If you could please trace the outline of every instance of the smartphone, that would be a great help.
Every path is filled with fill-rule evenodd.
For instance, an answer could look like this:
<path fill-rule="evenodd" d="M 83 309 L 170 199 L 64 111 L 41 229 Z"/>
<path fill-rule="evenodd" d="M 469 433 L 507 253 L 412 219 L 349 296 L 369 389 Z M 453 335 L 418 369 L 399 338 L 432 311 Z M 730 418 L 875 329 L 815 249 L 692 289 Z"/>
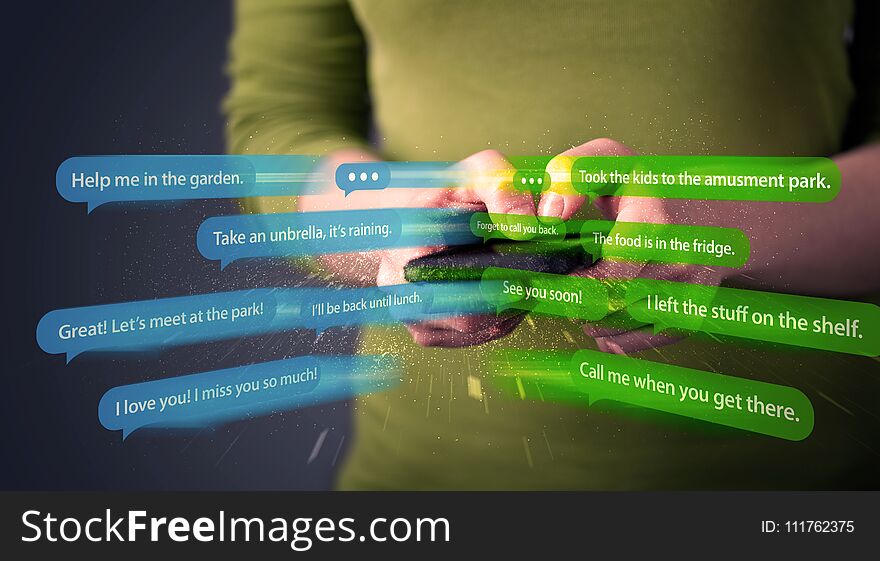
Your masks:
<path fill-rule="evenodd" d="M 542 273 L 567 274 L 592 263 L 592 257 L 583 248 L 579 239 L 567 240 L 557 242 L 543 243 L 504 241 L 494 240 L 482 245 L 454 246 L 410 261 L 404 267 L 404 276 L 408 282 L 429 282 L 472 281 L 479 280 L 484 270 L 490 267 L 516 269 Z"/>

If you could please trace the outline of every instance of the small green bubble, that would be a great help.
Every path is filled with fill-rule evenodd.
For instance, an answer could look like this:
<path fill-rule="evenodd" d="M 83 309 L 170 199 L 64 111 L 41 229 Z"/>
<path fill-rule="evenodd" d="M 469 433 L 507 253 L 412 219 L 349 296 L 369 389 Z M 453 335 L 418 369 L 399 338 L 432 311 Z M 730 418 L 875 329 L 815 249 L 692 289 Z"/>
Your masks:
<path fill-rule="evenodd" d="M 538 217 L 531 215 L 505 214 L 478 212 L 472 215 L 470 221 L 471 232 L 485 241 L 492 239 L 503 239 L 519 241 L 535 241 L 550 242 L 559 241 L 565 238 L 567 230 L 565 224 L 561 219 L 553 217 Z"/>
<path fill-rule="evenodd" d="M 609 305 L 607 288 L 603 283 L 594 279 L 490 267 L 483 272 L 481 283 L 481 290 L 485 299 L 496 308 L 500 306 L 538 313 L 593 321 L 603 318 L 608 313 Z"/>
<path fill-rule="evenodd" d="M 548 190 L 551 185 L 551 176 L 543 169 L 530 169 L 522 170 L 516 170 L 513 179 L 513 185 L 516 190 L 531 192 L 540 192 Z"/>

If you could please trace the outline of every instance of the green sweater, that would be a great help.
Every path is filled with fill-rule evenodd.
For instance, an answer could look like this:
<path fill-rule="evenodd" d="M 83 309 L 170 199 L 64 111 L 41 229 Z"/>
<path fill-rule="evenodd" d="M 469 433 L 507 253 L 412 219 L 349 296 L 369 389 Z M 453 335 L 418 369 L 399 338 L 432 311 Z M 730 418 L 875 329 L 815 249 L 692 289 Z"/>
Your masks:
<path fill-rule="evenodd" d="M 242 153 L 325 153 L 336 148 L 368 145 L 371 118 L 377 130 L 372 141 L 386 158 L 400 160 L 456 160 L 489 147 L 511 155 L 552 155 L 596 137 L 612 137 L 645 154 L 824 155 L 841 151 L 848 121 L 859 142 L 880 134 L 879 47 L 866 46 L 851 69 L 843 35 L 855 9 L 849 1 L 693 1 L 647 2 L 632 0 L 555 1 L 395 0 L 241 0 L 238 5 L 230 68 L 233 84 L 227 103 L 230 151 Z M 402 328 L 365 328 L 361 338 L 361 353 L 395 353 L 407 363 L 407 377 L 397 390 L 356 399 L 355 438 L 338 483 L 342 488 L 490 489 L 823 488 L 872 485 L 878 462 L 880 376 L 872 359 L 695 337 L 677 345 L 639 354 L 643 358 L 793 386 L 807 393 L 815 407 L 816 428 L 810 439 L 797 443 L 632 408 L 576 408 L 549 403 L 521 401 L 496 392 L 486 380 L 486 351 L 499 348 L 559 349 L 595 348 L 575 321 L 530 316 L 511 336 L 484 346 L 465 349 L 419 348 Z M 294 208 L 288 199 L 261 199 L 253 206 L 263 213 Z"/>

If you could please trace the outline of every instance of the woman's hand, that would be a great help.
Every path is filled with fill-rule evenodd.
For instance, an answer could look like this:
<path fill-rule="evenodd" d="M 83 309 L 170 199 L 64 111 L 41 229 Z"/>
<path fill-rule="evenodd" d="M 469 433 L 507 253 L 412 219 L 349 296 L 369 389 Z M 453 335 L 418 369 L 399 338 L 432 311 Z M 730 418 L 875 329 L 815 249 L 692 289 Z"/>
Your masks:
<path fill-rule="evenodd" d="M 606 280 L 626 280 L 639 277 L 699 284 L 719 284 L 723 277 L 721 271 L 709 267 L 690 265 L 660 264 L 602 259 L 593 266 L 577 271 L 573 275 Z M 660 224 L 672 223 L 667 202 L 661 198 L 601 196 L 594 203 L 605 219 L 617 222 L 638 222 Z M 584 332 L 595 339 L 601 351 L 624 354 L 674 343 L 681 338 L 663 334 L 654 334 L 643 329 L 623 329 L 603 326 L 599 322 L 585 324 Z M 633 156 L 635 152 L 621 143 L 607 139 L 597 139 L 562 153 L 547 166 L 552 176 L 570 173 L 571 158 L 583 156 Z M 538 207 L 538 214 L 544 216 L 553 216 L 568 220 L 581 208 L 586 200 L 585 196 L 578 194 L 565 182 L 554 181 L 549 191 L 543 194 Z"/>
<path fill-rule="evenodd" d="M 451 189 L 426 189 L 404 195 L 407 205 L 423 208 L 456 208 L 474 212 L 481 211 L 504 214 L 536 215 L 532 194 L 515 192 L 510 187 L 514 170 L 510 163 L 499 153 L 494 151 L 484 151 L 475 154 L 460 162 L 458 167 L 463 170 L 468 183 Z M 482 344 L 509 334 L 522 321 L 522 315 L 511 316 L 507 315 L 483 314 L 479 315 L 465 315 L 406 325 L 416 343 L 425 346 L 458 347 Z M 442 249 L 437 247 L 421 247 L 380 252 L 378 272 L 375 282 L 379 285 L 392 285 L 404 283 L 403 268 L 409 261 Z"/>
<path fill-rule="evenodd" d="M 388 189 L 380 191 L 355 191 L 345 198 L 339 189 L 329 189 L 326 195 L 300 198 L 303 211 L 381 208 L 451 208 L 474 212 L 481 211 L 504 214 L 536 215 L 534 199 L 531 193 L 517 192 L 511 188 L 514 169 L 505 157 L 496 151 L 482 151 L 462 160 L 458 166 L 466 183 L 447 189 Z M 522 316 L 466 315 L 406 325 L 415 342 L 425 346 L 459 347 L 484 343 L 501 337 L 512 331 L 521 320 Z M 404 267 L 409 261 L 444 248 L 434 246 L 324 256 L 320 259 L 325 266 L 347 281 L 360 284 L 384 286 L 405 283 Z M 376 161 L 375 157 L 365 153 L 343 153 L 334 155 L 324 164 L 333 171 L 340 163 L 358 161 Z"/>

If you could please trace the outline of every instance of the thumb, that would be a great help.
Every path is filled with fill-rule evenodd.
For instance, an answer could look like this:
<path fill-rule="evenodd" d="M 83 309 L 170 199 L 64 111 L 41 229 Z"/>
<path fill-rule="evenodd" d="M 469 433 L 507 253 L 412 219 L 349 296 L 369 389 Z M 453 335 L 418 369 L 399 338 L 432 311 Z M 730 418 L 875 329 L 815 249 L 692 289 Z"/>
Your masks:
<path fill-rule="evenodd" d="M 564 220 L 570 219 L 582 206 L 587 198 L 576 191 L 571 183 L 571 171 L 574 161 L 577 157 L 590 156 L 628 156 L 637 154 L 622 143 L 606 138 L 599 138 L 565 151 L 554 158 L 547 164 L 547 170 L 551 178 L 550 188 L 541 197 L 538 208 L 538 215 L 558 217 Z"/>

